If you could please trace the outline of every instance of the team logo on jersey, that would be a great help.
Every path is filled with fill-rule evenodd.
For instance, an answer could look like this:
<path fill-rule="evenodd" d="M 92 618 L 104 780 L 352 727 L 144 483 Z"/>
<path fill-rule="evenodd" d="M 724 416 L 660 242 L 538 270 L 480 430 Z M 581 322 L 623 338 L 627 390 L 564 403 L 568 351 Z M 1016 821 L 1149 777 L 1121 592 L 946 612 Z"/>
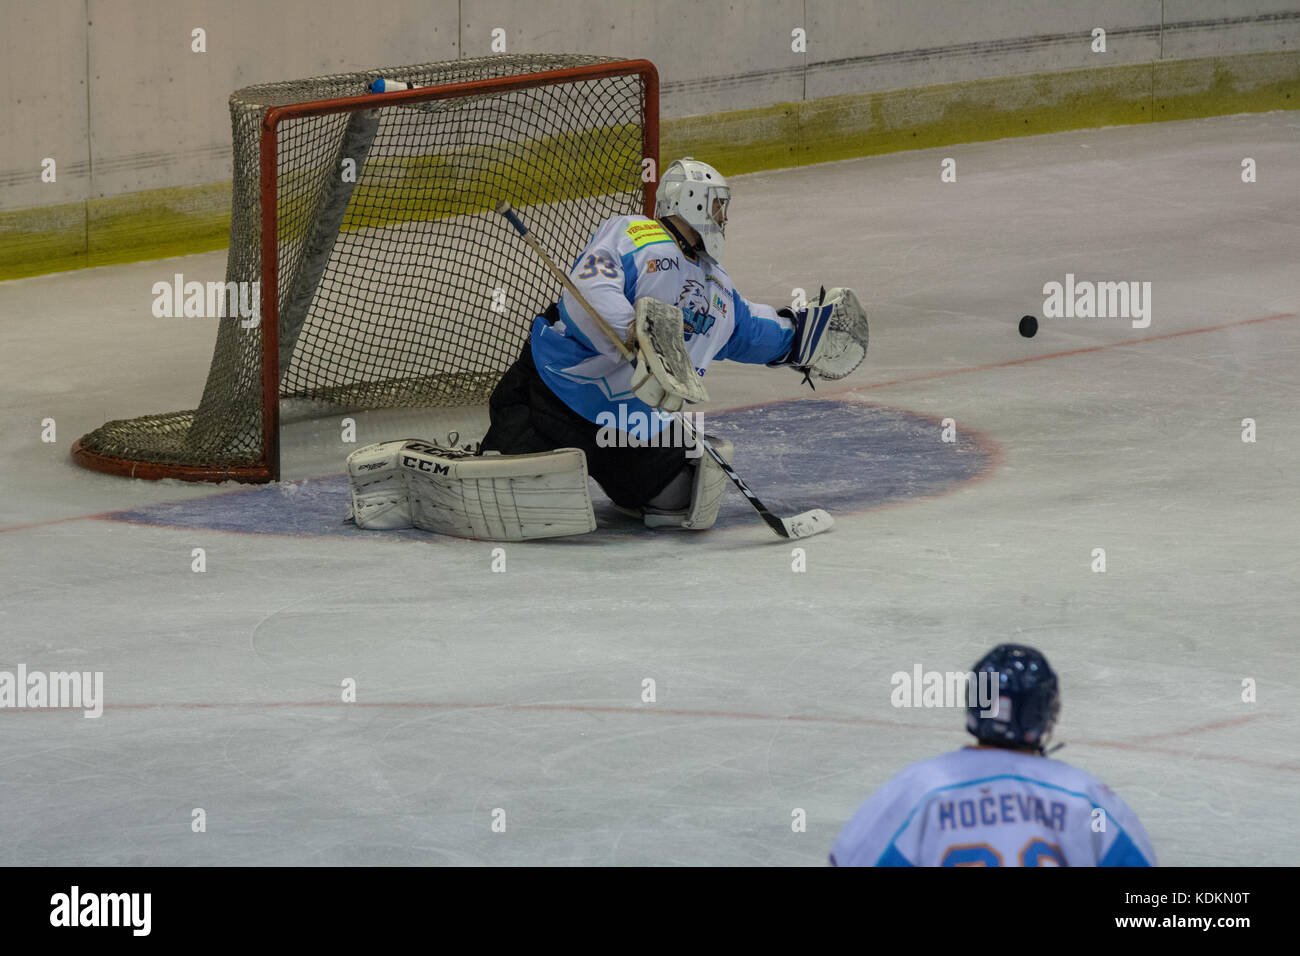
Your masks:
<path fill-rule="evenodd" d="M 692 312 L 688 314 L 684 312 L 684 337 L 687 341 L 696 333 L 705 334 L 710 330 L 716 321 L 714 317 L 706 313 Z"/>
<path fill-rule="evenodd" d="M 680 259 L 675 257 L 663 257 L 665 258 L 653 259 L 646 261 L 646 274 L 652 273 L 663 272 L 680 269 Z"/>
<path fill-rule="evenodd" d="M 688 342 L 695 333 L 705 334 L 711 329 L 715 321 L 714 317 L 708 314 L 709 305 L 704 286 L 696 280 L 688 279 L 684 284 L 676 304 L 684 309 L 684 337 Z"/>
<path fill-rule="evenodd" d="M 707 312 L 708 308 L 708 301 L 704 286 L 696 279 L 685 279 L 676 304 L 680 307 L 685 307 L 692 311 Z"/>

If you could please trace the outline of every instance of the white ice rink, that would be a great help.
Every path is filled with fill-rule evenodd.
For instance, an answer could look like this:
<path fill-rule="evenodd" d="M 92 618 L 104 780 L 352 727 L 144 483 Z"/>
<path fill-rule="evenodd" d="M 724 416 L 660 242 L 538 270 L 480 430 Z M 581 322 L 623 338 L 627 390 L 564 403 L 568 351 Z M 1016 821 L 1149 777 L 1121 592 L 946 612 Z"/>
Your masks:
<path fill-rule="evenodd" d="M 721 365 L 708 375 L 717 429 L 737 441 L 737 467 L 778 511 L 827 506 L 838 528 L 806 542 L 807 573 L 731 492 L 720 528 L 699 536 L 646 532 L 598 507 L 605 529 L 584 538 L 506 546 L 506 573 L 491 572 L 492 543 L 344 531 L 338 419 L 292 426 L 285 439 L 285 486 L 255 489 L 138 482 L 82 471 L 68 460 L 72 440 L 108 419 L 195 407 L 212 353 L 211 323 L 151 317 L 151 283 L 178 270 L 201 280 L 224 276 L 224 252 L 0 283 L 0 414 L 5 450 L 0 507 L 0 670 L 103 671 L 106 707 L 98 720 L 67 711 L 0 710 L 0 864 L 822 864 L 841 826 L 869 793 L 907 764 L 966 743 L 958 710 L 892 708 L 890 675 L 899 670 L 965 670 L 991 645 L 1010 639 L 1042 648 L 1063 679 L 1062 758 L 1105 779 L 1143 819 L 1162 864 L 1294 864 L 1300 851 L 1300 614 L 1300 112 L 1087 131 L 906 153 L 736 177 L 725 264 L 748 298 L 785 304 L 794 286 L 853 285 L 871 313 L 871 350 L 862 370 L 811 394 L 792 371 Z M 1154 319 L 1145 330 L 1124 319 L 1047 319 L 1032 340 L 1016 334 L 1021 314 L 1042 314 L 1044 282 L 1078 279 L 1151 281 Z M 364 416 L 358 441 L 485 428 L 483 412 Z M 940 159 L 956 158 L 957 182 L 940 183 Z M 1258 182 L 1241 182 L 1243 158 L 1256 160 Z M 56 419 L 57 443 L 40 441 L 44 418 Z M 940 441 L 943 418 L 955 420 L 957 443 Z M 196 547 L 206 549 L 207 572 L 190 571 Z M 357 703 L 340 701 L 344 680 L 356 680 Z M 1256 421 L 1257 442 L 1242 442 L 1243 418 Z M 206 811 L 206 832 L 191 832 L 194 808 Z M 807 811 L 807 832 L 792 832 L 794 810 Z M 1105 548 L 1106 572 L 1093 572 L 1093 549 Z M 1257 702 L 1242 702 L 1245 679 L 1257 682 Z M 656 681 L 656 702 L 642 702 L 644 679 Z"/>

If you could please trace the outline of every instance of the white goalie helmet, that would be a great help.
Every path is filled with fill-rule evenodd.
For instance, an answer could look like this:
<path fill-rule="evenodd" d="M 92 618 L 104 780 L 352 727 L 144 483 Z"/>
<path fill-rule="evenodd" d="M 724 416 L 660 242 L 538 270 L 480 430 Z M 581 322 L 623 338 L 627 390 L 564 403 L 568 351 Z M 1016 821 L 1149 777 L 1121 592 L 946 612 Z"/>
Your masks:
<path fill-rule="evenodd" d="M 689 157 L 672 162 L 661 177 L 654 216 L 660 219 L 673 215 L 681 217 L 700 235 L 706 253 L 716 261 L 720 261 L 724 245 L 730 190 L 724 177 L 712 166 Z"/>

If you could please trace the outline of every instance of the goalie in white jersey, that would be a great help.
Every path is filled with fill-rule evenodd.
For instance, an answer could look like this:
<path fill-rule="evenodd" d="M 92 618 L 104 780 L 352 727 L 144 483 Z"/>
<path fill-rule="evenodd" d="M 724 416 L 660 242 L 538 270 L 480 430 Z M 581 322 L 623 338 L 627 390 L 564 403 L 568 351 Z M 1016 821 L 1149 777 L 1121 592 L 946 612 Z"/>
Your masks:
<path fill-rule="evenodd" d="M 975 673 L 996 673 L 999 691 L 995 717 L 976 705 L 968 708 L 967 727 L 980 744 L 913 765 L 881 787 L 857 812 L 840 835 L 829 857 L 833 866 L 1155 866 L 1155 856 L 1145 832 L 1133 811 L 1107 786 L 1088 773 L 1044 755 L 1059 709 L 1059 682 L 1042 654 L 1028 646 L 1005 644 L 995 648 L 975 665 Z"/>
<path fill-rule="evenodd" d="M 662 440 L 674 412 L 707 396 L 698 379 L 716 359 L 791 368 L 826 379 L 844 378 L 865 358 L 868 331 L 865 313 L 851 289 L 833 288 L 807 309 L 778 309 L 744 299 L 720 264 L 731 194 L 725 179 L 711 166 L 688 158 L 671 163 L 661 179 L 654 218 L 620 215 L 602 223 L 567 276 L 606 327 L 568 289 L 534 321 L 520 356 L 496 386 L 489 403 L 491 424 L 477 455 L 419 440 L 384 442 L 355 451 L 347 460 L 353 495 L 350 516 L 362 528 L 393 529 L 414 526 L 442 533 L 495 540 L 519 540 L 585 533 L 596 527 L 587 484 L 589 472 L 619 509 L 641 518 L 647 526 L 704 530 L 714 525 L 727 479 L 721 467 L 678 430 L 676 440 Z M 637 337 L 633 363 L 610 338 L 626 343 Z M 731 443 L 710 438 L 713 448 L 730 462 Z"/>
<path fill-rule="evenodd" d="M 636 365 L 627 362 L 577 297 L 566 288 L 556 303 L 536 319 L 521 355 L 498 385 L 490 401 L 491 425 L 481 448 L 513 456 L 569 446 L 584 451 L 588 469 L 617 507 L 641 517 L 651 527 L 706 529 L 714 523 L 726 479 L 718 465 L 687 442 L 658 440 L 684 402 L 669 376 L 661 376 L 643 350 Z M 755 303 L 742 296 L 721 264 L 731 192 L 724 178 L 711 166 L 689 158 L 673 162 L 662 176 L 654 218 L 620 215 L 602 223 L 568 274 L 583 298 L 621 340 L 629 340 L 638 298 L 651 298 L 681 309 L 687 367 L 676 374 L 688 380 L 703 375 L 712 362 L 721 359 L 822 373 L 837 334 L 835 317 L 856 320 L 865 340 L 865 315 L 851 290 L 837 289 L 813 307 L 793 311 Z M 639 448 L 624 440 L 608 441 L 614 430 L 643 443 Z M 731 443 L 712 439 L 715 448 L 729 461 Z M 841 377 L 849 372 L 836 368 L 829 377 Z"/>

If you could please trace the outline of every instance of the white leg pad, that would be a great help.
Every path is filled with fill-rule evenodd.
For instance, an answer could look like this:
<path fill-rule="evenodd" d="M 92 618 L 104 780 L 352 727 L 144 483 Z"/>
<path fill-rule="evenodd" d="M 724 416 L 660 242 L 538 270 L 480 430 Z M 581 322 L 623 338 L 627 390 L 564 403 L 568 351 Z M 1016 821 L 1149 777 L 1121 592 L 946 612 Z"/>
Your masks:
<path fill-rule="evenodd" d="M 585 533 L 596 529 L 587 479 L 585 455 L 579 449 L 560 449 L 539 454 L 478 456 L 420 441 L 384 442 L 353 452 L 348 461 L 353 494 L 353 515 L 359 527 L 413 527 L 454 536 L 487 540 L 516 541 Z M 395 480 L 387 480 L 391 460 L 396 459 Z M 405 513 L 399 498 L 399 478 L 405 489 Z M 408 524 L 396 524 L 405 515 Z M 372 524 L 372 513 L 381 524 Z M 379 462 L 367 472 L 365 466 Z"/>
<path fill-rule="evenodd" d="M 399 440 L 367 445 L 350 454 L 347 461 L 352 501 L 347 517 L 361 528 L 379 530 L 393 530 L 413 527 L 413 523 L 406 475 L 401 466 L 401 452 L 408 441 Z"/>
<path fill-rule="evenodd" d="M 648 508 L 644 511 L 643 520 L 648 528 L 679 528 L 693 530 L 708 530 L 716 521 L 723 494 L 729 480 L 721 468 L 701 447 L 701 455 L 692 466 L 694 471 L 690 506 L 682 511 L 664 511 Z M 734 445 L 726 439 L 709 437 L 709 441 L 724 459 L 730 462 L 734 453 Z"/>
<path fill-rule="evenodd" d="M 728 477 L 710 455 L 701 448 L 702 454 L 698 461 L 690 509 L 682 527 L 695 530 L 705 530 L 712 527 L 717 518 L 723 494 L 729 483 Z M 734 454 L 734 445 L 729 440 L 709 438 L 710 443 L 730 465 Z"/>

